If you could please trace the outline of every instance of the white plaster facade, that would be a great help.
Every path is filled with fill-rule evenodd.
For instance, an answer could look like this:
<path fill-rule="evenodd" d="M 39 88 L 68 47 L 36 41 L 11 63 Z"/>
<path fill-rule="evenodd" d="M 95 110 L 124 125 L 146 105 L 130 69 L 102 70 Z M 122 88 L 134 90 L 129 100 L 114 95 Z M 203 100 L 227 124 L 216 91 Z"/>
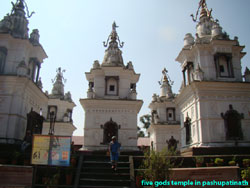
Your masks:
<path fill-rule="evenodd" d="M 118 36 L 116 32 L 116 26 L 114 22 L 113 29 L 109 37 L 110 41 L 103 60 L 101 66 L 98 61 L 94 62 L 93 67 L 90 72 L 85 73 L 86 77 L 89 82 L 89 88 L 86 99 L 80 99 L 80 102 L 85 111 L 84 134 L 84 150 L 106 150 L 112 136 L 117 136 L 118 140 L 122 146 L 122 150 L 137 150 L 137 115 L 139 112 L 143 102 L 136 99 L 137 94 L 136 91 L 136 84 L 139 80 L 140 75 L 135 73 L 131 62 L 124 66 L 122 57 L 122 53 L 118 46 L 122 47 L 123 44 L 119 44 L 117 41 Z"/>
<path fill-rule="evenodd" d="M 33 109 L 34 112 L 40 113 L 41 108 L 44 113 L 48 112 L 47 111 L 47 105 L 48 99 L 47 97 L 35 83 L 26 77 L 22 77 L 6 75 L 0 75 L 0 133 L 1 141 L 5 142 L 7 141 L 12 143 L 16 140 L 22 140 L 24 137 L 26 132 L 27 118 L 27 114 Z"/>
<path fill-rule="evenodd" d="M 226 133 L 224 120 L 221 116 L 221 113 L 226 113 L 229 109 L 229 105 L 233 105 L 231 106 L 240 113 L 244 113 L 244 119 L 241 120 L 241 126 L 243 135 L 243 139 L 238 141 L 238 146 L 249 146 L 250 136 L 249 132 L 250 130 L 250 119 L 249 115 L 250 107 L 250 84 L 242 82 L 243 83 L 222 82 L 194 82 L 190 85 L 184 88 L 180 94 L 177 99 L 177 104 L 179 104 L 181 111 L 181 132 L 182 138 L 181 142 L 183 148 L 190 146 L 195 147 L 234 146 L 236 141 L 233 139 L 230 140 L 226 139 Z M 189 146 L 186 143 L 186 136 L 185 132 L 184 121 L 188 115 L 191 119 L 191 134 L 192 140 Z"/>

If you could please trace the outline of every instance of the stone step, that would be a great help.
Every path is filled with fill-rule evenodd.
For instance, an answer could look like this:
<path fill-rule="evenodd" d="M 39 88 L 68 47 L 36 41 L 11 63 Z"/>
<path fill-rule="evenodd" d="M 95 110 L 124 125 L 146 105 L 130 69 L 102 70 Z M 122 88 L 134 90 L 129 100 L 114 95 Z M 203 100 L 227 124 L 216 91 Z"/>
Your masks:
<path fill-rule="evenodd" d="M 100 167 L 82 167 L 82 173 L 86 172 L 90 173 L 88 172 L 97 173 L 114 173 L 114 172 L 113 168 L 112 170 L 110 166 L 110 168 Z M 115 173 L 130 173 L 130 168 L 126 167 L 118 167 L 116 172 Z"/>
<path fill-rule="evenodd" d="M 89 178 L 91 179 L 83 178 L 85 179 L 80 179 L 80 185 L 97 186 L 130 186 L 131 182 L 130 180 L 117 180 L 101 179 L 95 179 Z"/>
<path fill-rule="evenodd" d="M 114 171 L 111 167 L 110 156 L 104 155 L 87 155 L 89 156 L 84 156 L 80 175 L 79 182 L 79 188 L 85 188 L 83 187 L 94 188 L 128 188 L 131 186 L 130 175 L 130 169 L 129 156 L 125 155 L 123 155 L 119 156 L 119 159 L 117 171 Z"/>
<path fill-rule="evenodd" d="M 105 179 L 109 180 L 107 179 L 112 180 L 110 179 L 119 180 L 129 180 L 130 178 L 130 174 L 128 173 L 108 173 L 104 172 L 106 173 L 102 172 L 104 173 L 81 173 L 81 176 L 79 177 L 83 178 L 92 179 L 90 178 L 99 179 Z"/>
<path fill-rule="evenodd" d="M 104 155 L 92 155 L 94 156 L 88 155 L 90 156 L 84 156 L 84 161 L 100 161 L 109 162 L 110 160 L 110 156 Z M 129 160 L 129 156 L 125 155 L 120 155 L 119 157 L 119 161 L 122 162 L 128 162 Z"/>
<path fill-rule="evenodd" d="M 99 161 L 84 161 L 82 166 L 85 167 L 105 167 L 110 168 L 111 166 L 111 162 Z M 121 167 L 129 167 L 130 163 L 128 162 L 118 162 L 118 166 Z"/>

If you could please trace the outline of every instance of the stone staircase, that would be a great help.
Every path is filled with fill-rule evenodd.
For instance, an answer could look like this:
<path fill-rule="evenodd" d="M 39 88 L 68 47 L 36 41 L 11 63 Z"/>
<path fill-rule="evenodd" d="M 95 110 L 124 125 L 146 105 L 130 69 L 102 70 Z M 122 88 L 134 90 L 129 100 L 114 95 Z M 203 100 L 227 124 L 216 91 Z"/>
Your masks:
<path fill-rule="evenodd" d="M 111 167 L 110 161 L 110 157 L 105 155 L 85 155 L 82 160 L 80 173 L 79 176 L 78 188 L 128 188 L 133 187 L 130 178 L 130 169 L 129 156 L 125 155 L 121 155 L 119 158 L 118 166 L 117 171 L 114 171 Z"/>

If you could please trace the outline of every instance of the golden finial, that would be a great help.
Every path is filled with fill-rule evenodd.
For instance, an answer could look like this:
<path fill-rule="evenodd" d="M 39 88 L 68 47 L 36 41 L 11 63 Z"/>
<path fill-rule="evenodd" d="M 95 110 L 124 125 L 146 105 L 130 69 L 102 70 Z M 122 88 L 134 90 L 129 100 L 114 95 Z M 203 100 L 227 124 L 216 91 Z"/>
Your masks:
<path fill-rule="evenodd" d="M 194 22 L 198 21 L 197 20 L 198 14 L 199 14 L 199 10 L 201 9 L 200 14 L 200 18 L 204 17 L 208 17 L 209 19 L 212 18 L 211 15 L 212 9 L 209 11 L 207 7 L 206 0 L 200 0 L 198 9 L 196 13 L 196 14 L 195 18 L 193 14 L 191 14 L 191 15 Z"/>

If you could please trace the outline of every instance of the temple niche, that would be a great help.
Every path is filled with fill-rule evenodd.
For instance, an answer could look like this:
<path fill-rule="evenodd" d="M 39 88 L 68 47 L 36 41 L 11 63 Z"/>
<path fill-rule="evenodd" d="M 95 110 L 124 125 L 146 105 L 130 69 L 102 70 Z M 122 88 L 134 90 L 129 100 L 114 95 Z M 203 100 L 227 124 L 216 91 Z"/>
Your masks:
<path fill-rule="evenodd" d="M 178 141 L 172 136 L 171 137 L 171 138 L 165 142 L 168 144 L 168 150 L 176 151 L 177 149 L 177 144 L 180 142 Z"/>
<path fill-rule="evenodd" d="M 188 114 L 184 123 L 185 130 L 186 134 L 185 133 L 186 137 L 186 144 L 190 144 L 192 139 L 191 132 L 191 120 L 188 116 Z"/>
<path fill-rule="evenodd" d="M 232 105 L 229 105 L 229 110 L 224 114 L 225 113 L 221 113 L 221 116 L 224 120 L 226 136 L 227 141 L 228 140 L 241 140 L 243 139 L 243 135 L 241 125 L 241 121 L 244 117 L 244 114 L 241 114 L 234 110 Z"/>

